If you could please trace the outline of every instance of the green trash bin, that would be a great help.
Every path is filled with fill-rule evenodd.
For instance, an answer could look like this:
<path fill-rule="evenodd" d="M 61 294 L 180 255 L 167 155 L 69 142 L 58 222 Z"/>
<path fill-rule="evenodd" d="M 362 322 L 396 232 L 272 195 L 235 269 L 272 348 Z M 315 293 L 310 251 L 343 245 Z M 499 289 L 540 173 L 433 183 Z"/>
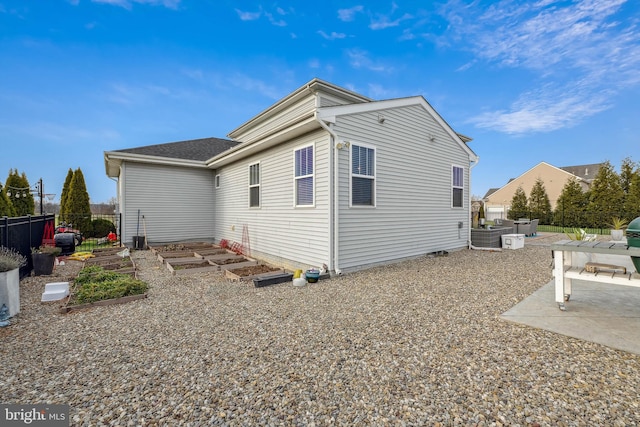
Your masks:
<path fill-rule="evenodd" d="M 640 216 L 629 223 L 626 231 L 627 243 L 629 247 L 640 247 Z M 632 261 L 635 267 L 636 271 L 640 273 L 640 257 L 631 256 Z"/>

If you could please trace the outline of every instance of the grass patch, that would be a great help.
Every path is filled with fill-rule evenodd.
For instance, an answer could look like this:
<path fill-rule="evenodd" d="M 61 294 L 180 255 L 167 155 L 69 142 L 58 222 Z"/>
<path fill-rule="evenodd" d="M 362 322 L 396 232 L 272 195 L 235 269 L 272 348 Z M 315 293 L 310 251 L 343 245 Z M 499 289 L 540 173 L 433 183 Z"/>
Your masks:
<path fill-rule="evenodd" d="M 89 303 L 104 300 L 142 294 L 146 292 L 148 288 L 147 283 L 127 275 L 106 270 L 99 266 L 90 266 L 82 269 L 74 283 L 74 297 L 75 303 L 80 304 Z"/>

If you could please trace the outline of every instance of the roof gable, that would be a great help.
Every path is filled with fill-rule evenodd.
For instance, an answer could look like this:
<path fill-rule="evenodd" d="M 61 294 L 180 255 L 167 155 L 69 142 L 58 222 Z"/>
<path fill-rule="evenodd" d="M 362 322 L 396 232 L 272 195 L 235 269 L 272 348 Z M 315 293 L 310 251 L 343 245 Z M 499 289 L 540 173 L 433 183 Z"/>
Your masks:
<path fill-rule="evenodd" d="M 472 139 L 456 132 L 449 125 L 422 96 L 412 96 L 414 97 L 401 98 L 363 103 L 318 108 L 318 118 L 334 124 L 337 116 L 385 110 L 417 105 L 423 108 L 443 129 L 455 141 L 466 151 L 474 162 L 478 162 L 478 156 L 465 144 Z"/>

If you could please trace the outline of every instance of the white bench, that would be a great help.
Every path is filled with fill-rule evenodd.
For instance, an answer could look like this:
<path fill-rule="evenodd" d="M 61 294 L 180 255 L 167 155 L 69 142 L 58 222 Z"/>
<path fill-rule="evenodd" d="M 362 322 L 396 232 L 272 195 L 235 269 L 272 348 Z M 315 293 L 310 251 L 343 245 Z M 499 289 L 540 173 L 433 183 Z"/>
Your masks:
<path fill-rule="evenodd" d="M 628 269 L 625 274 L 619 271 L 608 272 L 602 271 L 590 272 L 585 269 L 584 264 L 572 265 L 571 261 L 573 253 L 580 253 L 631 256 L 640 257 L 640 248 L 630 247 L 624 243 L 567 240 L 558 242 L 551 245 L 551 249 L 553 253 L 554 264 L 555 300 L 561 310 L 566 310 L 565 302 L 569 301 L 572 289 L 572 280 L 579 280 L 636 287 L 640 287 L 640 274 Z"/>

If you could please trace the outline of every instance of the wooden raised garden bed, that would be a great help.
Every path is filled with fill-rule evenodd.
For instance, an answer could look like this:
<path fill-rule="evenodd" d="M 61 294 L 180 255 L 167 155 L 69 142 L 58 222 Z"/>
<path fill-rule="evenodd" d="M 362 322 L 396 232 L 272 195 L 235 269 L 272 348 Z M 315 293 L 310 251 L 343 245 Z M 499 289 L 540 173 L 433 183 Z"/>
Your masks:
<path fill-rule="evenodd" d="M 252 266 L 245 266 L 226 270 L 225 275 L 227 278 L 233 281 L 248 281 L 260 277 L 266 277 L 283 274 L 285 269 L 277 268 L 262 264 L 257 264 Z"/>
<path fill-rule="evenodd" d="M 201 256 L 206 258 L 211 256 L 218 255 L 229 254 L 233 254 L 233 253 L 225 249 L 212 247 L 211 248 L 195 249 L 194 249 L 196 257 L 197 256 Z"/>
<path fill-rule="evenodd" d="M 106 300 L 102 300 L 84 304 L 69 305 L 67 300 L 67 304 L 60 308 L 60 313 L 65 314 L 71 311 L 76 310 L 85 309 L 97 306 L 107 306 L 112 305 L 121 304 L 133 301 L 147 298 L 147 294 L 145 293 L 143 294 L 133 295 L 117 298 Z"/>
<path fill-rule="evenodd" d="M 193 251 L 173 251 L 171 252 L 167 252 L 157 253 L 157 257 L 159 261 L 165 263 L 174 260 L 192 258 L 204 259 L 200 256 L 196 256 Z"/>
<path fill-rule="evenodd" d="M 174 260 L 167 263 L 167 267 L 173 275 L 181 275 L 204 272 L 215 272 L 219 271 L 219 267 L 211 264 L 208 260 L 202 259 L 192 258 L 188 260 L 186 259 Z"/>

